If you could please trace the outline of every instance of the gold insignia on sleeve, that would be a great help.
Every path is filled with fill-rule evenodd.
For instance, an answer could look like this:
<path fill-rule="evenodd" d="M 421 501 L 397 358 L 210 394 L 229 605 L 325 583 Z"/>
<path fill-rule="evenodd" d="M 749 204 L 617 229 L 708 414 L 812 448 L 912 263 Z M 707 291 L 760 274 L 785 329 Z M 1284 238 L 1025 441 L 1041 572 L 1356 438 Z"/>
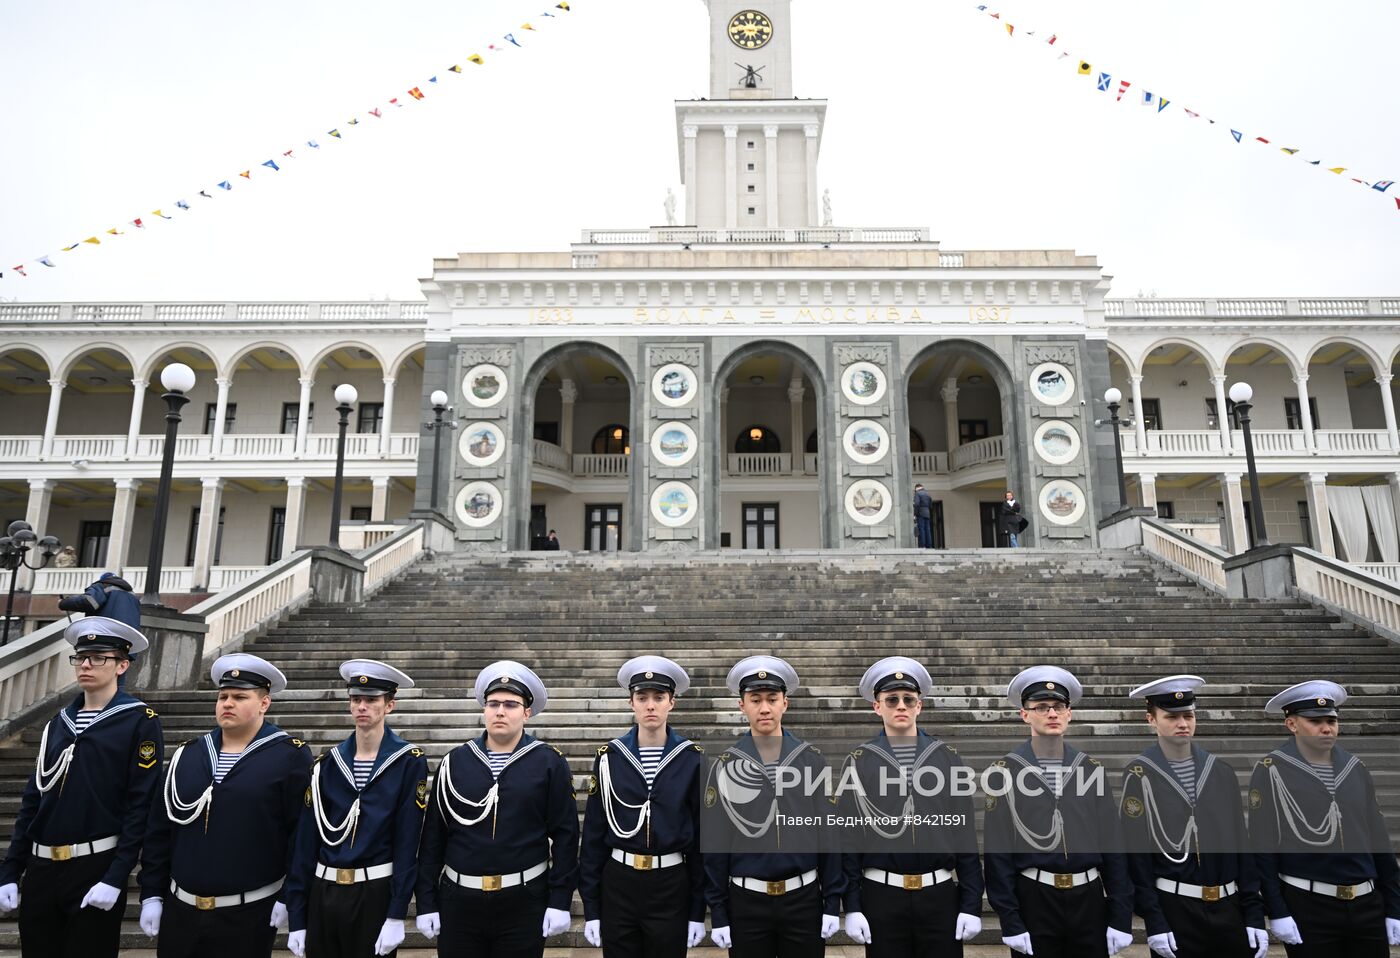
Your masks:
<path fill-rule="evenodd" d="M 692 748 L 697 752 L 704 755 L 704 749 L 702 745 L 692 743 Z"/>
<path fill-rule="evenodd" d="M 153 741 L 143 741 L 138 748 L 138 767 L 144 769 L 150 769 L 158 763 L 157 748 Z"/>
<path fill-rule="evenodd" d="M 312 789 L 308 786 L 305 791 L 304 796 L 304 803 L 307 808 L 312 807 L 313 796 Z"/>
<path fill-rule="evenodd" d="M 955 755 L 959 754 L 957 748 L 950 746 L 945 746 L 946 751 L 950 752 L 950 753 Z"/>
<path fill-rule="evenodd" d="M 301 748 L 305 746 L 306 742 L 298 738 L 290 739 L 292 745 L 297 748 Z"/>
<path fill-rule="evenodd" d="M 1127 816 L 1133 818 L 1137 818 L 1142 816 L 1144 810 L 1142 802 L 1138 799 L 1133 797 L 1127 797 L 1124 802 L 1124 811 Z"/>
<path fill-rule="evenodd" d="M 411 749 L 410 754 L 415 758 L 423 757 L 424 752 L 421 748 L 415 747 Z"/>
<path fill-rule="evenodd" d="M 601 755 L 605 754 L 608 750 L 609 746 L 608 744 L 604 744 L 599 746 L 597 750 L 597 754 Z"/>
<path fill-rule="evenodd" d="M 1098 759 L 1092 757 L 1088 757 L 1087 760 L 1089 763 L 1095 766 L 1099 766 L 1102 764 Z"/>
<path fill-rule="evenodd" d="M 1262 759 L 1260 764 L 1266 767 L 1270 767 L 1273 763 L 1272 758 L 1267 756 Z"/>
<path fill-rule="evenodd" d="M 859 747 L 851 752 L 851 758 L 859 759 L 862 755 L 864 750 Z"/>
<path fill-rule="evenodd" d="M 994 796 L 988 796 L 985 801 L 985 810 L 989 812 L 995 809 L 997 802 L 997 798 Z"/>
<path fill-rule="evenodd" d="M 549 747 L 555 751 L 560 757 L 564 757 L 562 751 L 556 746 L 550 745 Z"/>
<path fill-rule="evenodd" d="M 599 784 L 596 775 L 589 775 L 587 793 L 590 797 L 598 792 Z"/>
<path fill-rule="evenodd" d="M 147 719 L 153 719 L 157 717 L 158 713 L 153 709 L 149 707 L 145 708 Z"/>
<path fill-rule="evenodd" d="M 713 787 L 707 787 L 705 791 L 704 798 L 705 807 L 712 808 L 716 804 L 717 798 L 717 790 Z"/>
<path fill-rule="evenodd" d="M 1260 808 L 1262 804 L 1262 796 L 1259 790 L 1252 788 L 1249 794 L 1249 805 L 1252 811 Z"/>
<path fill-rule="evenodd" d="M 1144 767 L 1140 764 L 1135 764 L 1129 769 L 1133 774 L 1141 777 L 1145 771 Z"/>
<path fill-rule="evenodd" d="M 1004 759 L 997 759 L 993 764 L 999 767 L 1006 767 L 1008 762 Z"/>
<path fill-rule="evenodd" d="M 419 781 L 416 786 L 415 792 L 415 796 L 417 807 L 421 810 L 426 808 L 428 792 L 428 781 L 425 779 Z"/>

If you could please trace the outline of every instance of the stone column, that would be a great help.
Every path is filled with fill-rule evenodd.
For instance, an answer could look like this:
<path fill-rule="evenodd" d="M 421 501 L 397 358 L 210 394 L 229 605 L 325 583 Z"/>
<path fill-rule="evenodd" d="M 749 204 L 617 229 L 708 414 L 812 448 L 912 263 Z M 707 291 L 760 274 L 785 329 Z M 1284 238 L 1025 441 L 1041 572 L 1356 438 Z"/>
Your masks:
<path fill-rule="evenodd" d="M 301 458 L 305 456 L 309 425 L 311 398 L 311 392 L 314 385 L 314 378 L 299 378 L 300 388 L 300 397 L 294 455 L 295 458 Z"/>
<path fill-rule="evenodd" d="M 1336 557 L 1336 552 L 1326 492 L 1327 473 L 1314 473 L 1306 476 L 1304 483 L 1308 505 L 1311 542 L 1315 550 L 1325 555 Z M 1397 486 L 1400 476 L 1391 475 L 1392 498 L 1396 498 Z"/>
<path fill-rule="evenodd" d="M 380 434 L 380 458 L 387 458 L 391 452 L 392 420 L 395 385 L 397 380 L 393 377 L 384 377 L 382 381 L 384 386 L 381 429 Z"/>
<path fill-rule="evenodd" d="M 720 411 L 718 429 L 719 434 L 716 440 L 720 449 L 720 476 L 715 477 L 717 481 L 728 474 L 728 458 L 729 448 L 728 444 L 729 428 L 728 401 L 730 389 L 727 384 L 719 387 L 719 407 Z"/>
<path fill-rule="evenodd" d="M 778 138 L 779 127 L 775 124 L 766 124 L 763 128 L 765 140 L 765 186 L 766 224 L 769 229 L 779 228 L 778 165 Z"/>
<path fill-rule="evenodd" d="M 39 538 L 49 534 L 47 528 L 55 483 L 51 480 L 31 479 L 29 483 L 29 496 L 25 515 L 25 519 Z M 31 589 L 33 582 L 33 572 L 23 566 L 18 571 L 17 590 L 26 591 Z"/>
<path fill-rule="evenodd" d="M 737 227 L 738 206 L 737 149 L 737 125 L 724 125 L 725 147 L 725 227 L 731 230 Z"/>
<path fill-rule="evenodd" d="M 560 447 L 568 459 L 572 470 L 572 458 L 574 443 L 574 417 L 575 405 L 578 395 L 578 389 L 573 380 L 565 378 L 561 380 L 560 389 L 561 407 L 560 430 Z"/>
<path fill-rule="evenodd" d="M 284 520 L 284 533 L 282 553 L 283 558 L 292 553 L 301 543 L 305 516 L 306 494 L 306 479 L 302 477 L 287 477 L 287 495 Z"/>
<path fill-rule="evenodd" d="M 218 542 L 218 521 L 221 504 L 221 495 L 225 479 L 207 477 L 202 479 L 202 490 L 199 520 L 193 566 L 192 591 L 205 591 L 209 583 L 211 568 L 215 561 L 215 555 Z"/>
<path fill-rule="evenodd" d="M 1228 455 L 1232 454 L 1231 419 L 1228 412 L 1227 398 L 1225 390 L 1226 376 L 1211 376 L 1211 382 L 1214 387 L 1217 411 L 1218 425 L 1221 436 L 1223 454 Z"/>
<path fill-rule="evenodd" d="M 958 400 L 959 390 L 956 377 L 950 377 L 941 388 L 940 393 L 944 403 L 945 417 L 946 446 L 949 454 L 959 445 L 959 431 Z"/>
<path fill-rule="evenodd" d="M 1141 504 L 1145 508 L 1151 508 L 1155 510 L 1158 501 L 1156 485 L 1157 475 L 1149 473 L 1142 473 L 1137 475 Z"/>
<path fill-rule="evenodd" d="M 806 162 L 808 226 L 815 227 L 821 225 L 818 210 L 817 162 L 818 152 L 818 138 L 819 128 L 817 124 L 808 124 L 803 126 L 806 139 Z"/>
<path fill-rule="evenodd" d="M 384 522 L 386 518 L 391 477 L 372 477 L 372 489 L 371 522 Z"/>
<path fill-rule="evenodd" d="M 138 491 L 141 483 L 140 479 L 116 479 L 115 484 L 115 496 L 106 567 L 119 575 L 123 573 L 127 563 Z"/>
<path fill-rule="evenodd" d="M 1316 452 L 1316 442 L 1307 389 L 1308 373 L 1304 372 L 1293 376 L 1293 381 L 1297 388 L 1305 442 L 1305 448 L 1310 452 Z"/>
<path fill-rule="evenodd" d="M 216 378 L 217 392 L 215 415 L 212 432 L 210 455 L 211 460 L 221 457 L 225 429 L 226 411 L 231 380 L 227 378 Z"/>
<path fill-rule="evenodd" d="M 683 128 L 684 144 L 684 172 L 686 188 L 686 217 L 684 225 L 693 226 L 697 225 L 697 213 L 696 209 L 698 192 L 696 180 L 697 174 L 697 142 L 698 126 L 686 124 Z"/>
<path fill-rule="evenodd" d="M 61 404 L 62 392 L 65 386 L 65 379 L 49 379 L 50 395 L 45 428 L 42 441 L 41 458 L 46 460 L 52 457 L 53 448 Z"/>
<path fill-rule="evenodd" d="M 1237 554 L 1247 551 L 1249 540 L 1244 511 L 1240 474 L 1222 474 L 1220 478 L 1225 512 L 1224 520 L 1226 537 L 1225 548 L 1232 554 Z"/>
<path fill-rule="evenodd" d="M 130 381 L 134 389 L 125 456 L 128 460 L 134 458 L 137 453 L 144 400 L 148 384 L 147 379 L 135 378 Z"/>
<path fill-rule="evenodd" d="M 1137 440 L 1138 456 L 1146 455 L 1147 447 L 1145 417 L 1143 413 L 1143 401 L 1141 387 L 1143 379 L 1142 375 L 1132 374 L 1129 378 L 1134 411 L 1135 429 Z"/>
<path fill-rule="evenodd" d="M 1376 382 L 1380 388 L 1387 431 L 1391 450 L 1400 452 L 1400 437 L 1397 433 L 1397 425 L 1394 401 L 1391 386 L 1393 374 L 1386 373 L 1376 377 Z"/>
<path fill-rule="evenodd" d="M 804 463 L 805 443 L 805 429 L 803 419 L 803 402 L 806 390 L 803 380 L 796 376 L 790 383 L 787 392 L 790 401 L 791 425 L 791 470 L 794 475 L 805 475 Z"/>

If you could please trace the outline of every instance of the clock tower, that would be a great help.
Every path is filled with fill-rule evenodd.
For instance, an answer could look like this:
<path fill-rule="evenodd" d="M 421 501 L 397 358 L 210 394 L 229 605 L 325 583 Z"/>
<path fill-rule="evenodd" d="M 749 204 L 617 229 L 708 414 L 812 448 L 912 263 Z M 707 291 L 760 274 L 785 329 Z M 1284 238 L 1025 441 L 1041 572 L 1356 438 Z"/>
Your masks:
<path fill-rule="evenodd" d="M 818 227 L 817 162 L 826 107 L 825 101 L 795 99 L 792 82 L 791 0 L 704 0 L 710 15 L 710 98 L 676 102 L 682 180 L 686 191 L 686 225 L 725 230 L 790 229 Z"/>

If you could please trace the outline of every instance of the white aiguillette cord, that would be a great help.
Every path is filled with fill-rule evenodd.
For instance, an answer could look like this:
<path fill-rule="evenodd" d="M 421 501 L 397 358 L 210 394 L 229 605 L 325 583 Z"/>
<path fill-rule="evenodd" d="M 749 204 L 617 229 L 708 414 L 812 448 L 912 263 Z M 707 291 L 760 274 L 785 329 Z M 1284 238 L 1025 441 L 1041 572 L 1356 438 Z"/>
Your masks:
<path fill-rule="evenodd" d="M 488 814 L 493 814 L 497 807 L 499 795 L 499 782 L 494 782 L 481 801 L 473 801 L 462 796 L 457 792 L 451 780 L 450 769 L 451 752 L 444 757 L 439 769 L 436 782 L 439 795 L 439 807 L 444 810 L 444 815 L 449 815 L 461 825 L 470 827 L 482 822 Z M 474 818 L 467 818 L 459 815 L 449 802 L 445 800 L 447 794 L 462 804 L 482 811 Z"/>
<path fill-rule="evenodd" d="M 311 789 L 313 812 L 318 831 L 323 842 L 329 847 L 337 847 L 350 838 L 352 848 L 354 844 L 353 837 L 356 831 L 361 808 L 360 797 L 356 796 L 344 820 L 338 825 L 331 824 L 325 815 L 320 790 L 320 772 L 323 762 L 318 762 L 313 766 L 311 780 Z M 339 833 L 339 838 L 333 839 L 326 832 Z"/>
<path fill-rule="evenodd" d="M 76 739 L 60 752 L 54 764 L 48 768 L 44 768 L 44 759 L 47 753 L 47 744 L 51 722 L 45 725 L 42 735 L 40 748 L 36 760 L 35 784 L 41 794 L 46 794 L 61 781 L 66 781 L 66 775 L 73 759 L 76 743 Z"/>
<path fill-rule="evenodd" d="M 604 752 L 599 759 L 599 768 L 602 793 L 602 800 L 609 826 L 615 835 L 623 839 L 633 837 L 648 823 L 651 815 L 651 800 L 649 796 L 641 805 L 633 805 L 615 796 L 611 781 L 608 753 Z M 635 826 L 628 831 L 618 826 L 613 807 L 614 799 L 621 806 L 630 810 L 640 810 Z"/>
<path fill-rule="evenodd" d="M 1318 826 L 1314 827 L 1308 822 L 1301 807 L 1288 790 L 1276 763 L 1269 766 L 1269 774 L 1275 797 L 1276 816 L 1281 811 L 1295 837 L 1301 842 L 1311 846 L 1320 847 L 1332 845 L 1341 831 L 1342 814 L 1334 795 L 1327 812 Z M 1298 829 L 1299 820 L 1310 835 L 1318 836 L 1318 841 L 1304 836 Z M 1277 800 L 1280 795 L 1283 801 Z"/>
<path fill-rule="evenodd" d="M 1190 856 L 1190 839 L 1199 833 L 1194 806 L 1180 841 L 1173 841 L 1168 837 L 1156 802 L 1152 784 L 1149 777 L 1145 774 L 1140 777 L 1143 793 L 1143 803 L 1153 839 L 1160 853 L 1170 861 L 1176 864 L 1184 863 Z"/>
<path fill-rule="evenodd" d="M 193 803 L 185 803 L 178 794 L 176 780 L 178 765 L 188 743 L 181 745 L 172 756 L 167 774 L 164 795 L 166 809 L 169 820 L 177 824 L 186 825 L 191 823 L 203 813 L 205 817 L 205 831 L 208 827 L 208 811 L 212 804 L 213 790 L 214 784 L 212 780 L 197 800 Z M 186 817 L 179 816 L 188 812 Z"/>

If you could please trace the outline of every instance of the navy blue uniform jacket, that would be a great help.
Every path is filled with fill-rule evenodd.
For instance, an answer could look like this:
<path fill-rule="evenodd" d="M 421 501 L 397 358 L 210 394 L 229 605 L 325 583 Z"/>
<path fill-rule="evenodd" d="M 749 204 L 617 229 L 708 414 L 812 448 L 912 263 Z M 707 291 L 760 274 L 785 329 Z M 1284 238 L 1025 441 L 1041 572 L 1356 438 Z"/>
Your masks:
<path fill-rule="evenodd" d="M 419 870 L 416 894 L 418 914 L 438 912 L 438 887 L 444 864 L 465 875 L 497 875 L 518 873 L 548 860 L 548 907 L 567 911 L 577 882 L 579 821 L 570 768 L 562 753 L 525 733 L 495 781 L 486 758 L 486 733 L 450 752 L 442 764 L 450 764 L 450 789 L 440 766 L 429 800 L 419 852 Z M 450 795 L 453 789 L 465 801 L 481 802 L 494 785 L 499 785 L 497 808 L 474 826 L 464 826 L 451 817 L 452 811 L 464 818 L 475 818 L 480 811 Z"/>
<path fill-rule="evenodd" d="M 164 795 L 153 801 L 139 879 L 142 899 L 169 896 L 172 879 L 181 889 L 198 896 L 223 896 L 256 890 L 281 879 L 288 873 L 293 839 L 303 805 L 312 761 L 309 747 L 266 721 L 221 783 L 213 783 L 214 766 L 222 739 L 222 730 L 217 728 L 186 744 L 173 773 L 167 768 Z M 185 826 L 170 820 L 165 802 L 173 789 L 182 803 L 193 804 L 212 783 L 212 800 L 205 812 Z"/>
<path fill-rule="evenodd" d="M 1011 937 L 1030 931 L 1022 920 L 1015 882 L 1022 869 L 1035 868 L 1057 873 L 1075 873 L 1098 867 L 1107 899 L 1107 925 L 1120 931 L 1130 931 L 1134 892 L 1118 827 L 1116 807 L 1102 765 L 1066 742 L 1063 757 L 1066 779 L 1060 798 L 1048 787 L 1029 740 L 995 764 L 1010 772 L 1013 791 L 1003 796 L 987 796 L 984 835 L 984 858 L 987 898 L 1000 917 L 1003 937 Z M 1049 834 L 1054 810 L 1059 808 L 1065 825 L 1061 846 L 1047 852 L 1036 851 L 1018 835 L 1012 816 L 1013 806 L 1026 830 L 1041 835 Z M 1020 775 L 1026 783 L 1027 795 L 1015 794 L 1014 781 Z M 1085 781 L 1099 783 L 1080 790 L 1075 788 L 1075 778 L 1081 771 Z"/>
<path fill-rule="evenodd" d="M 363 790 L 357 790 L 354 782 L 355 734 L 317 758 L 311 774 L 317 780 L 327 837 L 341 843 L 333 847 L 325 843 L 318 827 L 310 787 L 306 793 L 285 894 L 290 930 L 305 930 L 310 886 L 316 881 L 315 868 L 318 863 L 334 868 L 365 868 L 393 862 L 388 918 L 404 920 L 416 883 L 418 846 L 427 799 L 427 760 L 422 751 L 402 739 L 386 726 L 370 777 Z M 349 836 L 340 841 L 342 834 L 329 828 L 344 821 L 357 798 L 360 803 L 359 815 Z"/>
<path fill-rule="evenodd" d="M 109 575 L 89 586 L 83 593 L 64 597 L 59 603 L 61 611 L 81 613 L 114 619 L 139 630 L 141 626 L 141 608 L 139 599 L 128 582 L 119 576 Z"/>
<path fill-rule="evenodd" d="M 903 770 L 884 732 L 851 753 L 837 778 L 842 814 L 862 823 L 857 825 L 843 824 L 846 912 L 862 911 L 860 884 L 864 868 L 873 868 L 906 875 L 953 869 L 958 879 L 960 912 L 979 916 L 984 888 L 971 795 L 951 795 L 953 767 L 966 767 L 953 748 L 926 733 L 918 732 L 918 750 L 911 781 L 902 794 L 893 784 L 881 795 L 882 779 L 898 782 Z M 869 816 L 896 821 L 879 823 L 883 836 L 863 820 Z M 857 784 L 864 801 L 859 800 L 853 786 Z M 937 769 L 937 773 L 916 771 L 923 768 Z"/>
<path fill-rule="evenodd" d="M 663 752 L 651 789 L 647 787 L 637 746 L 638 729 L 634 726 L 626 735 L 600 747 L 589 782 L 580 859 L 579 889 L 586 920 L 600 919 L 602 871 L 614 848 L 637 854 L 655 855 L 684 853 L 689 874 L 691 899 L 687 907 L 690 921 L 704 921 L 704 872 L 698 845 L 700 807 L 705 763 L 703 749 L 669 728 Z M 622 838 L 610 829 L 603 804 L 600 764 L 607 755 L 613 796 L 613 816 L 625 831 L 638 825 L 639 810 L 622 805 L 638 806 L 651 800 L 650 822 L 630 838 Z"/>
<path fill-rule="evenodd" d="M 24 790 L 9 849 L 0 868 L 0 885 L 19 881 L 32 853 L 31 844 L 56 845 L 73 844 L 118 835 L 116 854 L 101 881 L 123 889 L 140 853 L 150 804 L 159 804 L 160 767 L 164 754 L 162 729 L 156 712 L 132 696 L 120 691 L 81 733 L 76 733 L 76 715 L 85 698 L 80 695 L 47 725 L 46 751 L 40 758 L 43 769 L 53 768 L 66 747 L 75 746 L 65 776 L 42 795 L 37 784 L 37 771 L 30 776 Z"/>

